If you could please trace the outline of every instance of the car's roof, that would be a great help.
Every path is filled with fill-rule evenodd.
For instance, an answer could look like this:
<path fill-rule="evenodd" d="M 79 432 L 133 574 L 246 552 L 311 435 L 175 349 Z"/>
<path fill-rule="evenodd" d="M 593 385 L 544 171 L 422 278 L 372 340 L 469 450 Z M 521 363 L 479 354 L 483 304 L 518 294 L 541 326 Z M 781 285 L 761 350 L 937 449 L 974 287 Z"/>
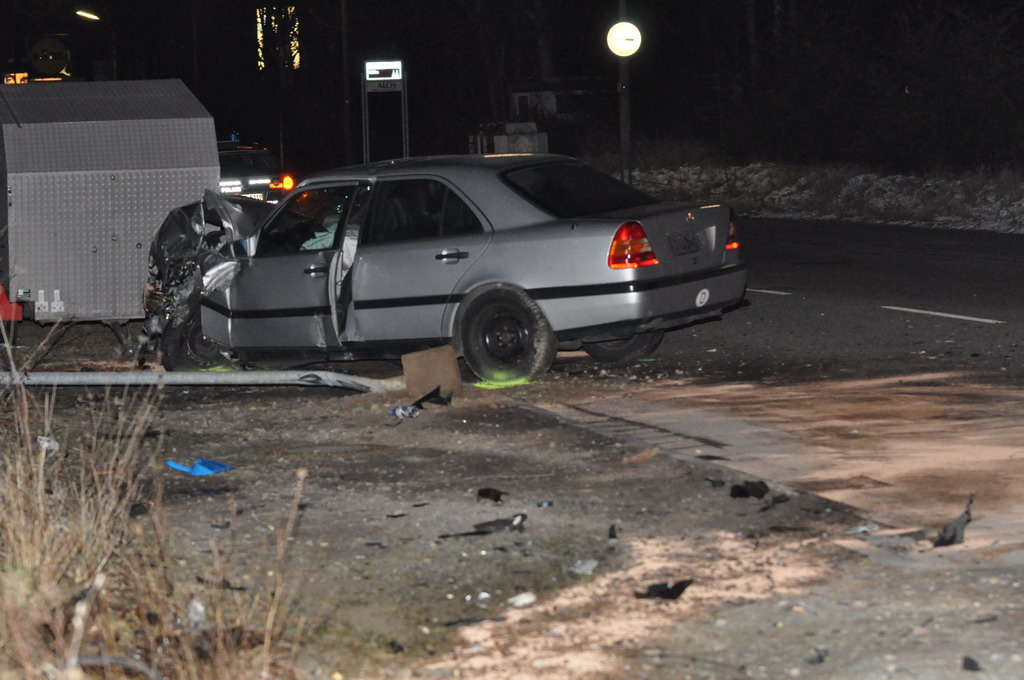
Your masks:
<path fill-rule="evenodd" d="M 480 173 L 492 174 L 517 167 L 532 165 L 545 162 L 566 161 L 575 161 L 571 157 L 555 154 L 495 154 L 489 155 L 457 154 L 403 158 L 345 167 L 313 173 L 306 177 L 301 184 L 338 180 L 418 174 L 469 175 Z"/>
<path fill-rule="evenodd" d="M 442 177 L 454 183 L 464 197 L 477 206 L 495 229 L 550 220 L 552 217 L 514 191 L 495 191 L 496 177 L 503 172 L 514 168 L 554 162 L 579 162 L 570 157 L 554 154 L 517 154 L 483 155 L 464 154 L 413 157 L 340 168 L 311 174 L 296 186 L 296 190 L 321 184 L 393 177 L 430 176 Z"/>

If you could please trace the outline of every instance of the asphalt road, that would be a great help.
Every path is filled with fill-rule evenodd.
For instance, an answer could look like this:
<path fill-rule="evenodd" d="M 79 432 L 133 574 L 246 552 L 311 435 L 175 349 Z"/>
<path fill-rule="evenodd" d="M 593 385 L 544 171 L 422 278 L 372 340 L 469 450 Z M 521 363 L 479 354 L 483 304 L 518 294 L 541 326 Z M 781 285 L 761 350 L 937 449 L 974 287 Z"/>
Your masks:
<path fill-rule="evenodd" d="M 679 366 L 688 375 L 706 375 L 715 379 L 780 380 L 825 377 L 872 377 L 929 371 L 966 371 L 997 382 L 1019 383 L 1024 375 L 1020 346 L 1024 317 L 1019 295 L 1024 267 L 1024 236 L 983 232 L 835 222 L 745 218 L 739 221 L 741 248 L 749 268 L 749 306 L 726 316 L 723 320 L 668 334 L 657 357 Z"/>
<path fill-rule="evenodd" d="M 749 219 L 741 221 L 741 243 L 749 268 L 749 305 L 717 321 L 671 333 L 645 369 L 654 375 L 650 389 L 606 406 L 589 404 L 590 411 L 681 434 L 700 442 L 720 442 L 725 466 L 849 504 L 888 526 L 923 526 L 934 530 L 973 494 L 981 501 L 972 528 L 975 548 L 1018 545 L 1024 475 L 1019 443 L 1024 442 L 1021 351 L 1024 311 L 1018 300 L 1024 262 L 1024 237 L 992 233 L 815 221 Z"/>

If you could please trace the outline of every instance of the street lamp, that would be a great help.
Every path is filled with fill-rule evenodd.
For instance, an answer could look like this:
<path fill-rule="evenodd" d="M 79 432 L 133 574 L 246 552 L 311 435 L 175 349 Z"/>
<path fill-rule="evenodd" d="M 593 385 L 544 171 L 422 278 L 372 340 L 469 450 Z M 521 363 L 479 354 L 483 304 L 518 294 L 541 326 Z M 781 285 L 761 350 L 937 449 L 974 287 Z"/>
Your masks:
<path fill-rule="evenodd" d="M 116 40 L 116 34 L 112 22 L 107 21 L 103 24 L 108 33 L 110 65 L 111 68 L 110 79 L 117 80 L 117 63 Z M 100 16 L 94 12 L 83 9 L 79 9 L 75 11 L 75 15 L 82 19 L 91 22 L 101 22 L 102 20 Z M 94 67 L 93 78 L 96 79 L 95 69 Z"/>
<path fill-rule="evenodd" d="M 639 49 L 641 42 L 641 36 L 638 28 L 630 22 L 620 21 L 611 27 L 607 35 L 607 43 L 609 48 L 619 59 L 619 83 L 618 87 L 620 115 L 620 150 L 622 165 L 622 180 L 627 184 L 631 184 L 631 127 L 629 85 L 629 57 Z M 621 10 L 624 10 L 625 0 L 622 0 Z"/>

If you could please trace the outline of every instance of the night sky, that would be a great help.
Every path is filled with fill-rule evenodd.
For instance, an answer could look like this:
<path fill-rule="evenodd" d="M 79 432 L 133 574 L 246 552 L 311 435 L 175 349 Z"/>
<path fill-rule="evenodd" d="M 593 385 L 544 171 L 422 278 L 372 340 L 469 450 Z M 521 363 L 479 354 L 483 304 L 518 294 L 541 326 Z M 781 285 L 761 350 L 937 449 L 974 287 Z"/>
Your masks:
<path fill-rule="evenodd" d="M 407 72 L 411 154 L 466 153 L 469 135 L 485 124 L 516 120 L 512 92 L 562 88 L 584 94 L 560 100 L 558 117 L 524 114 L 548 133 L 550 150 L 589 158 L 618 151 L 617 60 L 605 46 L 605 33 L 619 15 L 619 0 L 296 0 L 301 67 L 257 69 L 256 2 L 237 0 L 159 2 L 147 0 L 15 0 L 0 24 L 0 49 L 6 72 L 23 70 L 28 49 L 42 35 L 62 34 L 72 52 L 71 72 L 82 78 L 102 77 L 103 61 L 116 62 L 117 78 L 181 78 L 214 116 L 220 136 L 232 131 L 282 152 L 287 166 L 298 174 L 361 160 L 361 69 L 365 60 L 402 59 Z M 641 28 L 644 44 L 629 63 L 635 162 L 661 163 L 658 152 L 677 145 L 731 159 L 861 163 L 900 171 L 1019 166 L 1024 156 L 1024 3 L 1001 0 L 857 0 L 849 3 L 802 0 L 628 0 L 627 17 Z M 370 95 L 374 148 L 388 156 L 400 152 L 399 95 Z M 76 8 L 93 10 L 102 20 L 89 23 L 73 16 Z"/>

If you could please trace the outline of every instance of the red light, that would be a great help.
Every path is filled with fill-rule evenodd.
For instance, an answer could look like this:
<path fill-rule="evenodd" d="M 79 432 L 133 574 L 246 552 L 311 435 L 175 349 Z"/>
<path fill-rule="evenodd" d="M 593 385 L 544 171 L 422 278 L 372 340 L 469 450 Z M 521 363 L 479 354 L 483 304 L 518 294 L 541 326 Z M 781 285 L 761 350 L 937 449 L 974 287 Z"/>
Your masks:
<path fill-rule="evenodd" d="M 270 187 L 272 189 L 282 189 L 289 192 L 294 186 L 294 179 L 289 175 L 285 175 L 275 182 L 271 182 Z"/>
<path fill-rule="evenodd" d="M 725 245 L 725 251 L 738 250 L 739 246 L 739 242 L 737 238 L 736 229 L 733 223 L 730 223 L 727 241 Z"/>
<path fill-rule="evenodd" d="M 620 225 L 613 237 L 608 256 L 608 266 L 613 269 L 623 269 L 654 265 L 659 263 L 648 238 L 640 223 L 635 221 L 628 221 Z"/>

